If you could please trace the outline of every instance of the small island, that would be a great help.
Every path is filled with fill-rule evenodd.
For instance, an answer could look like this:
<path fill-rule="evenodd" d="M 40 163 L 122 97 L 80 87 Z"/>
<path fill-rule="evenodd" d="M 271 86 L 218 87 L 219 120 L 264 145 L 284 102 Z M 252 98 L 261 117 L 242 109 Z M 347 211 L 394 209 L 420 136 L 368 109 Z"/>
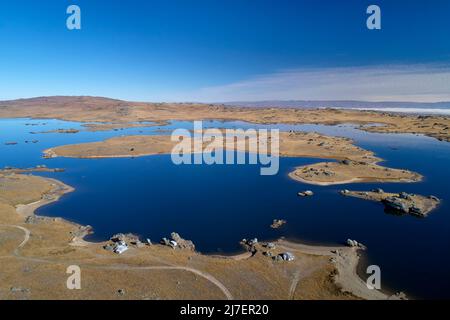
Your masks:
<path fill-rule="evenodd" d="M 356 191 L 342 190 L 341 194 L 345 196 L 349 196 L 372 201 L 376 201 L 384 203 L 386 211 L 401 214 L 409 214 L 421 217 L 425 217 L 440 204 L 440 199 L 431 195 L 427 197 L 422 195 L 410 194 L 405 192 L 393 193 L 384 192 L 383 190 L 379 188 L 371 191 Z"/>

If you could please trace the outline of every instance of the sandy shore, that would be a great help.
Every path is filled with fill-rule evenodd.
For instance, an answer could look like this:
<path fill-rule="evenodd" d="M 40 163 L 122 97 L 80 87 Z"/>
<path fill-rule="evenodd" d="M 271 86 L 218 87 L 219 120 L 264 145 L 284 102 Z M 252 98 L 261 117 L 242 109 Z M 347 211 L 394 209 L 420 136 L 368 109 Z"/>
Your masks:
<path fill-rule="evenodd" d="M 335 276 L 335 281 L 342 291 L 351 293 L 360 298 L 368 300 L 378 300 L 395 299 L 395 296 L 387 294 L 379 290 L 369 290 L 367 287 L 366 282 L 361 279 L 357 273 L 357 267 L 360 260 L 359 249 L 353 247 L 308 245 L 290 242 L 285 240 L 280 240 L 276 242 L 278 243 L 287 250 L 299 250 L 304 253 L 314 255 L 320 255 L 329 256 L 336 267 L 337 273 Z"/>
<path fill-rule="evenodd" d="M 43 198 L 37 201 L 32 202 L 27 204 L 19 204 L 15 207 L 18 214 L 24 217 L 33 216 L 35 211 L 40 207 L 51 203 L 57 201 L 65 194 L 75 191 L 73 187 L 67 185 L 58 180 L 50 178 L 44 178 L 49 182 L 52 187 L 51 190 L 43 194 Z"/>
<path fill-rule="evenodd" d="M 293 171 L 288 174 L 288 176 L 292 179 L 302 183 L 314 185 L 323 186 L 327 186 L 343 184 L 362 182 L 359 178 L 354 178 L 347 180 L 332 181 L 328 182 L 314 181 L 304 179 L 294 173 L 297 171 Z"/>
<path fill-rule="evenodd" d="M 0 201 L 0 240 L 5 244 L 0 250 L 3 272 L 8 274 L 8 280 L 0 282 L 0 297 L 7 299 L 148 299 L 149 288 L 153 288 L 152 298 L 175 299 L 335 299 L 387 299 L 387 295 L 367 289 L 354 270 L 358 262 L 358 254 L 354 248 L 309 246 L 280 240 L 272 251 L 274 255 L 289 250 L 297 257 L 293 262 L 276 262 L 263 254 L 267 249 L 260 243 L 255 246 L 256 254 L 245 253 L 234 256 L 203 255 L 189 250 L 177 250 L 161 245 L 146 246 L 139 248 L 131 246 L 124 255 L 117 255 L 102 249 L 103 243 L 92 243 L 84 241 L 80 246 L 73 246 L 73 239 L 81 240 L 85 227 L 59 219 L 40 219 L 26 222 L 38 207 L 47 204 L 74 189 L 53 179 L 29 176 L 23 176 L 20 183 L 29 185 L 32 181 L 42 192 L 41 196 L 51 194 L 52 198 L 44 201 L 37 200 L 15 206 Z M 66 290 L 62 285 L 66 280 L 65 267 L 69 264 L 77 264 L 83 269 L 84 284 L 88 289 L 78 291 Z M 117 296 L 118 288 L 128 293 L 125 297 Z M 24 268 L 34 270 L 24 278 L 23 273 Z M 18 201 L 11 197 L 10 204 Z M 11 290 L 11 288 L 22 288 L 23 290 Z M 143 278 L 143 273 L 149 274 Z"/>

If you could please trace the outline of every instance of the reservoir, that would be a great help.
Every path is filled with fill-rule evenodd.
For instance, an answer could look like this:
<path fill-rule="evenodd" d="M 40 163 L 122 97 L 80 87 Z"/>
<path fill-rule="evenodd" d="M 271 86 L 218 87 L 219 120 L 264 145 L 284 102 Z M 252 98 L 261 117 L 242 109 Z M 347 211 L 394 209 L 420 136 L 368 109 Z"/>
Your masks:
<path fill-rule="evenodd" d="M 257 125 L 240 122 L 204 121 L 204 127 L 225 128 L 278 128 L 283 131 L 293 130 L 310 131 L 352 138 L 358 146 L 372 151 L 385 160 L 384 165 L 416 171 L 425 177 L 420 183 L 364 183 L 330 186 L 305 185 L 290 179 L 287 175 L 297 166 L 317 162 L 321 159 L 299 158 L 280 158 L 280 171 L 275 176 L 261 176 L 259 165 L 173 165 L 169 154 L 132 158 L 98 159 L 76 159 L 64 158 L 42 159 L 42 150 L 65 144 L 99 141 L 119 135 L 150 134 L 170 134 L 174 128 L 192 129 L 191 122 L 172 122 L 168 125 L 95 132 L 88 132 L 80 123 L 45 119 L 0 119 L 0 166 L 29 167 L 44 164 L 51 168 L 65 168 L 64 172 L 38 174 L 60 180 L 76 189 L 56 202 L 39 209 L 37 214 L 64 218 L 94 228 L 94 232 L 87 240 L 102 241 L 119 232 L 131 232 L 155 242 L 175 231 L 185 238 L 193 241 L 199 252 L 229 254 L 242 250 L 238 242 L 243 238 L 257 238 L 262 241 L 283 237 L 296 241 L 333 245 L 344 244 L 347 238 L 355 239 L 368 247 L 363 263 L 381 266 L 382 287 L 403 291 L 414 298 L 450 298 L 450 214 L 448 186 L 450 179 L 450 144 L 432 138 L 407 134 L 381 134 L 364 132 L 351 125 L 328 126 L 320 125 Z M 440 206 L 425 219 L 406 215 L 402 216 L 385 213 L 382 204 L 341 196 L 338 190 L 369 190 L 382 187 L 387 192 L 405 192 L 426 195 L 435 195 L 442 200 Z M 288 223 L 279 229 L 269 228 L 273 219 L 284 219 Z M 76 133 L 38 133 L 45 131 L 74 128 L 82 131 Z M 297 197 L 297 192 L 308 189 L 314 192 L 314 197 Z M 18 145 L 4 145 L 12 140 Z"/>

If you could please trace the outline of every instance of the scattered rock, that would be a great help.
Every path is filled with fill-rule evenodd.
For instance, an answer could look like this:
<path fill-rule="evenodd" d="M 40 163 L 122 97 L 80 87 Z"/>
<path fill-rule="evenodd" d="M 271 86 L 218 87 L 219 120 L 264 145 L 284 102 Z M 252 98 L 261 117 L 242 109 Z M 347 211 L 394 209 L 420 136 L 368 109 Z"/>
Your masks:
<path fill-rule="evenodd" d="M 140 242 L 139 238 L 137 235 L 130 233 L 125 234 L 121 233 L 119 233 L 114 235 L 109 239 L 114 242 L 118 242 L 122 241 L 124 242 L 135 243 Z"/>
<path fill-rule="evenodd" d="M 298 196 L 306 197 L 310 196 L 312 196 L 315 194 L 310 190 L 305 190 L 307 191 L 298 192 Z"/>
<path fill-rule="evenodd" d="M 262 246 L 268 249 L 275 249 L 276 245 L 274 243 L 270 242 L 267 243 Z"/>
<path fill-rule="evenodd" d="M 341 162 L 341 163 L 345 165 L 350 165 L 352 162 L 350 160 L 346 159 Z"/>
<path fill-rule="evenodd" d="M 384 199 L 383 202 L 387 208 L 390 208 L 400 212 L 409 213 L 409 207 L 405 202 L 398 198 L 394 197 L 388 197 Z"/>
<path fill-rule="evenodd" d="M 242 240 L 242 244 L 243 243 L 249 246 L 253 246 L 258 243 L 258 239 L 256 238 L 252 238 L 254 239 L 248 239 L 250 240 L 244 239 Z"/>
<path fill-rule="evenodd" d="M 430 194 L 429 199 L 439 202 L 440 200 L 438 197 L 431 195 Z"/>
<path fill-rule="evenodd" d="M 104 249 L 108 251 L 113 251 L 115 246 L 114 244 L 107 244 L 103 246 Z"/>
<path fill-rule="evenodd" d="M 251 251 L 255 251 L 256 250 L 255 246 L 258 242 L 258 239 L 256 238 L 250 239 L 248 240 L 244 238 L 245 239 L 242 239 L 240 243 L 247 248 L 247 250 Z"/>
<path fill-rule="evenodd" d="M 115 243 L 113 250 L 114 253 L 121 254 L 126 251 L 128 250 L 128 245 L 123 241 L 118 241 L 120 242 Z"/>
<path fill-rule="evenodd" d="M 130 243 L 138 248 L 140 248 L 144 247 L 144 243 L 143 243 L 139 240 L 134 241 L 130 242 Z"/>
<path fill-rule="evenodd" d="M 33 214 L 34 215 L 27 216 L 25 219 L 25 223 L 28 224 L 36 224 L 47 218 L 43 217 L 37 216 Z"/>
<path fill-rule="evenodd" d="M 32 291 L 28 288 L 16 287 L 11 287 L 10 290 L 10 292 L 15 293 L 29 293 Z"/>
<path fill-rule="evenodd" d="M 384 193 L 383 189 L 379 188 L 375 188 L 377 189 L 372 190 L 373 192 L 378 193 Z"/>
<path fill-rule="evenodd" d="M 410 196 L 409 194 L 405 192 L 401 192 L 398 197 L 401 199 L 412 200 L 411 194 Z"/>
<path fill-rule="evenodd" d="M 172 247 L 173 249 L 177 248 L 184 249 L 195 251 L 195 247 L 194 243 L 190 240 L 183 239 L 178 233 L 172 231 L 171 235 L 171 239 L 163 238 L 161 239 L 160 243 L 164 245 Z"/>
<path fill-rule="evenodd" d="M 163 237 L 160 242 L 162 245 L 170 246 L 170 240 L 164 237 Z"/>
<path fill-rule="evenodd" d="M 350 239 L 346 239 L 348 240 L 346 242 L 349 247 L 357 247 L 362 249 L 366 249 L 366 248 L 363 244 L 358 242 L 358 241 Z"/>
<path fill-rule="evenodd" d="M 425 213 L 422 208 L 420 208 L 416 206 L 413 206 L 409 208 L 409 213 L 416 215 L 423 216 L 425 215 Z"/>
<path fill-rule="evenodd" d="M 398 292 L 388 298 L 390 300 L 408 300 L 407 296 L 406 295 L 404 292 Z"/>
<path fill-rule="evenodd" d="M 270 227 L 274 229 L 278 229 L 279 228 L 288 222 L 286 220 L 278 219 L 274 219 Z"/>
<path fill-rule="evenodd" d="M 92 226 L 88 225 L 84 226 L 79 226 L 77 230 L 71 232 L 71 233 L 74 237 L 81 238 L 85 237 L 85 236 L 93 233 L 93 229 Z"/>
<path fill-rule="evenodd" d="M 188 249 L 194 251 L 195 251 L 195 247 L 194 243 L 190 240 L 183 239 L 178 233 L 174 232 L 172 232 L 171 235 L 172 241 L 176 242 L 179 248 L 184 249 Z"/>
<path fill-rule="evenodd" d="M 69 134 L 78 133 L 79 131 L 79 130 L 71 128 L 72 129 L 66 129 L 60 128 L 60 129 L 49 131 L 41 132 L 44 133 L 71 133 Z"/>
<path fill-rule="evenodd" d="M 276 256 L 272 257 L 277 261 L 292 261 L 296 258 L 295 257 L 292 253 L 288 252 L 283 252 L 285 253 L 281 253 Z"/>

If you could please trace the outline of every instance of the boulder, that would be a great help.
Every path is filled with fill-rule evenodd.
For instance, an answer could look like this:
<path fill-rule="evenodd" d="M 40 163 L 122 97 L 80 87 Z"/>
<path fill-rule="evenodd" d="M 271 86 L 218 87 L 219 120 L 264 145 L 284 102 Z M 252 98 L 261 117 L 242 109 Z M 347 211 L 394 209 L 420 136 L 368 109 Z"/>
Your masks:
<path fill-rule="evenodd" d="M 299 196 L 305 197 L 312 196 L 315 194 L 310 190 L 306 190 L 306 191 L 299 192 L 298 195 Z"/>
<path fill-rule="evenodd" d="M 358 242 L 355 240 L 349 239 L 348 238 L 346 242 L 348 246 L 352 247 L 356 247 L 358 246 Z"/>
<path fill-rule="evenodd" d="M 350 165 L 351 163 L 351 161 L 347 159 L 346 159 L 341 162 L 341 163 L 345 165 Z"/>
<path fill-rule="evenodd" d="M 279 228 L 288 222 L 286 220 L 278 219 L 274 219 L 270 227 L 274 229 L 278 229 Z"/>
<path fill-rule="evenodd" d="M 124 241 L 125 242 L 129 242 L 135 244 L 140 241 L 138 236 L 131 233 L 124 234 L 122 233 L 116 233 L 118 234 L 114 234 L 110 239 L 111 241 L 116 242 Z"/>
<path fill-rule="evenodd" d="M 270 242 L 267 243 L 263 246 L 266 247 L 268 249 L 274 249 L 276 246 L 274 243 Z"/>
<path fill-rule="evenodd" d="M 280 253 L 278 256 L 282 259 L 280 260 L 287 261 L 292 261 L 296 258 L 295 257 L 292 253 L 288 252 L 283 252 L 285 253 Z"/>
<path fill-rule="evenodd" d="M 120 241 L 116 243 L 115 243 L 113 248 L 113 252 L 118 254 L 122 254 L 124 252 L 128 250 L 128 246 L 124 241 Z"/>
<path fill-rule="evenodd" d="M 402 199 L 411 200 L 411 196 L 407 193 L 406 192 L 403 192 L 399 193 L 399 198 Z"/>
<path fill-rule="evenodd" d="M 409 213 L 420 216 L 424 216 L 426 215 L 422 208 L 420 208 L 416 206 L 412 206 L 411 208 L 410 206 Z"/>
<path fill-rule="evenodd" d="M 27 216 L 25 219 L 25 223 L 30 224 L 34 224 L 38 222 L 38 218 L 34 215 L 29 215 L 31 216 Z"/>
<path fill-rule="evenodd" d="M 194 251 L 195 251 L 195 247 L 194 243 L 190 240 L 183 239 L 178 233 L 174 232 L 172 232 L 171 234 L 172 244 L 173 247 L 173 242 L 177 243 L 174 245 L 182 249 L 188 249 Z"/>
<path fill-rule="evenodd" d="M 11 287 L 10 290 L 10 292 L 17 293 L 15 292 L 25 293 L 29 293 L 32 291 L 28 288 L 16 287 Z"/>
<path fill-rule="evenodd" d="M 366 248 L 363 244 L 358 242 L 358 241 L 350 239 L 347 239 L 347 242 L 346 242 L 349 247 L 357 247 L 362 249 L 366 249 Z"/>
<path fill-rule="evenodd" d="M 406 213 L 409 213 L 409 207 L 405 202 L 398 198 L 394 197 L 387 197 L 387 198 L 383 200 L 383 202 L 387 208 L 394 209 L 394 210 Z"/>
<path fill-rule="evenodd" d="M 161 239 L 160 243 L 164 245 L 170 246 L 170 241 L 166 238 L 165 237 Z"/>
<path fill-rule="evenodd" d="M 440 201 L 438 197 L 431 195 L 430 194 L 429 199 L 436 201 Z"/>
<path fill-rule="evenodd" d="M 114 245 L 112 244 L 107 244 L 103 246 L 104 249 L 108 251 L 113 251 L 114 247 Z"/>

